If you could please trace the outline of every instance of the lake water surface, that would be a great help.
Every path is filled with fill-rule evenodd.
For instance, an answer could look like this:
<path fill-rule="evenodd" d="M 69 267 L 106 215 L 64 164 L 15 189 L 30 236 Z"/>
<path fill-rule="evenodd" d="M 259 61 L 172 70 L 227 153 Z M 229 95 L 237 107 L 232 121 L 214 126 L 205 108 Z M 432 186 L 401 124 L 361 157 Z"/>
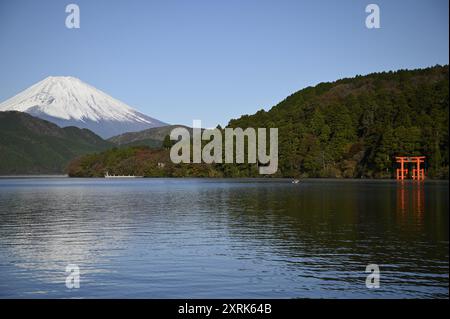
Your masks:
<path fill-rule="evenodd" d="M 448 298 L 449 278 L 449 182 L 428 181 L 419 184 L 411 182 L 351 180 L 305 180 L 298 184 L 291 184 L 289 180 L 256 179 L 140 179 L 130 180 L 47 178 L 0 179 L 0 297 L 41 298 L 91 298 L 95 297 L 156 298 L 434 298 Z M 380 289 L 367 289 L 365 268 L 370 264 L 377 264 L 381 270 Z M 67 264 L 77 264 L 80 269 L 80 289 L 68 289 L 65 285 Z"/>

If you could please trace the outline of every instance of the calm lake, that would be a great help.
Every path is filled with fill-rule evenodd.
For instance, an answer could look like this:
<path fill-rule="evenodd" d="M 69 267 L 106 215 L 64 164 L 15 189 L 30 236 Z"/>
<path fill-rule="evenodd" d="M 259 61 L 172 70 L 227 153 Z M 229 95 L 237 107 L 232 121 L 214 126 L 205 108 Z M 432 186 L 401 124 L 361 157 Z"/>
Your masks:
<path fill-rule="evenodd" d="M 139 179 L 131 180 L 48 178 L 0 179 L 0 298 L 91 298 L 95 297 L 158 298 L 449 298 L 449 182 L 428 181 L 424 183 L 356 180 L 303 180 L 298 184 L 292 184 L 290 180 L 253 179 Z M 366 267 L 370 264 L 378 264 L 380 271 L 380 288 L 371 290 L 366 287 Z M 80 288 L 68 289 L 66 285 L 67 264 L 76 264 L 80 270 Z"/>

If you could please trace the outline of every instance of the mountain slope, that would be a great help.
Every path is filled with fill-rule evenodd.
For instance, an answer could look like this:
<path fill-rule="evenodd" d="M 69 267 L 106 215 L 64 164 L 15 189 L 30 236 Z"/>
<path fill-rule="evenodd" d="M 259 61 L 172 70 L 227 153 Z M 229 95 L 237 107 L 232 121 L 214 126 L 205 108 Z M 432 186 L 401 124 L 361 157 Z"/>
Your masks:
<path fill-rule="evenodd" d="M 188 129 L 192 135 L 192 129 L 186 126 L 180 125 L 170 125 L 162 127 L 152 128 L 137 132 L 130 132 L 111 137 L 107 140 L 118 145 L 125 145 L 129 146 L 138 145 L 144 145 L 152 147 L 161 147 L 163 143 L 164 139 L 174 128 L 181 127 Z"/>
<path fill-rule="evenodd" d="M 130 107 L 124 103 L 115 99 L 103 92 L 73 77 L 48 77 L 6 101 L 0 104 L 0 111 L 7 111 L 11 110 L 25 112 L 37 117 L 50 121 L 62 127 L 69 126 L 76 126 L 80 128 L 87 128 L 104 138 L 130 131 L 138 131 L 153 127 L 165 126 L 167 124 L 147 116 Z"/>
<path fill-rule="evenodd" d="M 428 176 L 433 177 L 448 178 L 449 170 L 449 65 L 416 70 L 405 70 L 377 73 L 345 79 L 306 88 L 293 94 L 267 112 L 262 110 L 253 115 L 245 115 L 229 122 L 229 127 L 277 127 L 279 131 L 279 175 L 284 176 L 337 177 L 392 177 L 395 170 L 394 155 L 427 155 L 426 167 Z"/>
<path fill-rule="evenodd" d="M 54 124 L 22 112 L 9 111 L 5 112 L 0 112 L 0 175 L 13 174 L 40 174 L 63 173 L 68 162 L 80 155 L 104 150 L 113 146 L 113 144 L 105 141 L 91 131 L 74 127 L 61 128 Z"/>

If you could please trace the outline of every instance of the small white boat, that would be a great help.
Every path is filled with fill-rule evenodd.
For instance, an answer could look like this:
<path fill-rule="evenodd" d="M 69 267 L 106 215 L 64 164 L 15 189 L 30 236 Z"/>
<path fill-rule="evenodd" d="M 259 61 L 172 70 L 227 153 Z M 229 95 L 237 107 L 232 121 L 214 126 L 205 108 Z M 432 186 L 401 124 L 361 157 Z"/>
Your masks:
<path fill-rule="evenodd" d="M 298 179 L 293 179 L 292 182 L 293 184 L 297 184 L 301 181 Z"/>
<path fill-rule="evenodd" d="M 142 178 L 143 176 L 127 175 L 110 175 L 109 172 L 105 172 L 107 173 L 103 176 L 106 178 Z"/>

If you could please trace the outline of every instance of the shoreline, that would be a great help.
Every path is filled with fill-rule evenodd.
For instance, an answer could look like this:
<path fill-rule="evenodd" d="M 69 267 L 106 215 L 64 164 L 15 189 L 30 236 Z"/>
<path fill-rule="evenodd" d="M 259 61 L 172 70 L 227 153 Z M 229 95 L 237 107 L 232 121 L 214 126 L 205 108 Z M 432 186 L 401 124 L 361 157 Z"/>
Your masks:
<path fill-rule="evenodd" d="M 0 179 L 67 179 L 75 180 L 79 179 L 88 180 L 112 180 L 117 181 L 124 180 L 128 181 L 133 180 L 165 179 L 176 180 L 186 180 L 190 179 L 207 180 L 237 180 L 244 181 L 242 180 L 255 181 L 291 181 L 295 178 L 287 177 L 210 177 L 198 177 L 192 176 L 180 177 L 160 176 L 162 177 L 154 176 L 145 176 L 137 178 L 133 177 L 114 178 L 96 177 L 71 177 L 68 175 L 0 175 Z M 300 185 L 305 181 L 340 181 L 344 182 L 347 181 L 370 182 L 383 182 L 416 183 L 417 181 L 410 179 L 401 180 L 382 178 L 352 178 L 313 177 L 309 178 L 301 178 L 299 183 Z M 449 179 L 435 179 L 427 178 L 420 183 L 427 182 L 449 182 Z"/>
<path fill-rule="evenodd" d="M 68 178 L 70 177 L 66 174 L 67 175 L 59 174 L 61 175 L 55 174 L 51 174 L 33 175 L 28 175 L 25 174 L 21 175 L 0 175 L 0 179 L 17 178 Z"/>

